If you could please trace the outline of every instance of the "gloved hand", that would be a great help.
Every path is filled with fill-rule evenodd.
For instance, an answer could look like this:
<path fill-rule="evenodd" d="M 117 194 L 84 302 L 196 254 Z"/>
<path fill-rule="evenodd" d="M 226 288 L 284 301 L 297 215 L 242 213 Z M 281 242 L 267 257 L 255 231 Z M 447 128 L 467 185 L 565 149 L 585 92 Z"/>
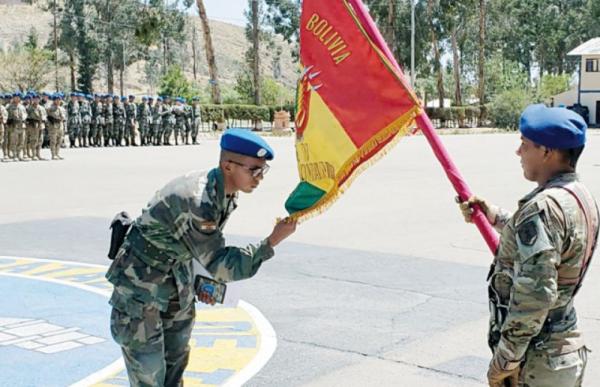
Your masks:
<path fill-rule="evenodd" d="M 486 216 L 491 225 L 495 225 L 497 216 L 499 212 L 499 208 L 497 206 L 489 204 L 487 201 L 477 196 L 471 196 L 467 201 L 461 202 L 457 195 L 456 200 L 459 205 L 459 207 L 464 218 L 466 223 L 473 223 L 472 217 L 473 211 L 474 213 L 473 205 L 478 205 L 483 212 Z"/>
<path fill-rule="evenodd" d="M 509 362 L 502 358 L 502 356 L 496 353 L 491 361 L 487 375 L 489 384 L 490 387 L 518 387 L 519 374 L 520 370 L 520 362 Z"/>

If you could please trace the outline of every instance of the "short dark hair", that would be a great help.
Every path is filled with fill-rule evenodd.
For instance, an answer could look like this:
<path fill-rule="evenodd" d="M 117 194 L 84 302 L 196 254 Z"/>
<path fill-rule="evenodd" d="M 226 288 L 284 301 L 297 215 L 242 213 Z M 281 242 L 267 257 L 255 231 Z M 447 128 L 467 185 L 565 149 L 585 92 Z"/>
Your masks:
<path fill-rule="evenodd" d="M 562 149 L 556 150 L 562 154 L 564 160 L 568 162 L 570 167 L 574 168 L 575 169 L 579 158 L 585 146 L 582 146 L 574 148 Z"/>

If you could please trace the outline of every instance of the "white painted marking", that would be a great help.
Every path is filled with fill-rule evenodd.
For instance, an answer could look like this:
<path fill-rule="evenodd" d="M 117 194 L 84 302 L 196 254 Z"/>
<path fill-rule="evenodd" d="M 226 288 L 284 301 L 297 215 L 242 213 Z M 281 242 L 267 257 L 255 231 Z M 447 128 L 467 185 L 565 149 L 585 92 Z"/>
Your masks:
<path fill-rule="evenodd" d="M 64 328 L 53 324 L 49 324 L 44 322 L 38 324 L 30 325 L 22 327 L 9 329 L 4 330 L 4 334 L 5 333 L 22 337 L 29 335 L 39 335 L 52 332 L 58 331 Z"/>
<path fill-rule="evenodd" d="M 277 339 L 276 334 L 272 326 L 269 322 L 256 307 L 240 299 L 239 306 L 244 310 L 253 318 L 260 333 L 260 344 L 258 353 L 247 366 L 242 369 L 241 371 L 234 375 L 225 382 L 224 387 L 233 387 L 242 386 L 261 370 L 266 364 L 272 356 L 277 346 Z"/>
<path fill-rule="evenodd" d="M 31 319 L 24 319 L 6 318 L 0 318 L 0 326 L 5 326 L 22 323 L 30 321 L 34 321 Z"/>
<path fill-rule="evenodd" d="M 54 344 L 62 342 L 78 340 L 84 338 L 89 337 L 89 335 L 84 334 L 77 332 L 68 333 L 36 340 L 37 342 L 48 345 Z"/>
<path fill-rule="evenodd" d="M 4 346 L 13 345 L 17 344 L 18 343 L 24 342 L 41 338 L 41 336 L 25 336 L 27 337 L 23 337 L 8 341 L 2 342 L 0 345 Z"/>
<path fill-rule="evenodd" d="M 12 324 L 7 325 L 3 328 L 8 329 L 23 327 L 37 324 L 45 322 L 44 320 L 35 320 L 29 319 L 27 320 L 23 320 L 20 322 Z"/>
<path fill-rule="evenodd" d="M 81 343 L 89 345 L 98 343 L 106 341 L 104 339 L 97 337 L 90 336 L 85 338 L 76 340 Z"/>
<path fill-rule="evenodd" d="M 63 342 L 63 343 L 52 345 L 37 349 L 37 351 L 42 352 L 48 354 L 65 351 L 68 350 L 83 346 L 84 345 L 76 342 Z"/>
<path fill-rule="evenodd" d="M 16 344 L 16 346 L 25 349 L 32 350 L 43 346 L 44 345 L 31 341 L 27 341 L 20 343 Z"/>
<path fill-rule="evenodd" d="M 41 336 L 48 336 L 60 334 L 63 334 L 76 331 L 80 329 L 76 327 L 72 327 L 74 328 L 67 328 L 60 331 L 53 332 L 44 334 Z"/>

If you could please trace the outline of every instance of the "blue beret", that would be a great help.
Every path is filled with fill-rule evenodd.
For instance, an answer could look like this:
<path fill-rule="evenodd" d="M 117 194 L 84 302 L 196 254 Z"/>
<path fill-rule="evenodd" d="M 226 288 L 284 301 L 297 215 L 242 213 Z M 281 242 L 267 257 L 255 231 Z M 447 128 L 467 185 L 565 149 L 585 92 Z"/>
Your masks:
<path fill-rule="evenodd" d="M 582 117 L 578 114 L 570 110 L 562 108 L 549 108 L 542 104 L 537 104 L 528 106 L 521 115 L 520 124 L 520 130 L 523 136 L 537 144 L 556 149 L 567 149 L 580 147 L 584 145 L 586 140 L 586 133 L 587 125 Z"/>
<path fill-rule="evenodd" d="M 145 96 L 143 96 L 142 99 L 142 101 L 147 101 L 148 98 Z"/>
<path fill-rule="evenodd" d="M 194 101 L 198 101 L 199 99 L 199 97 L 197 96 L 195 96 L 191 99 Z"/>
<path fill-rule="evenodd" d="M 119 99 L 123 102 L 123 101 L 127 101 L 127 97 L 123 96 Z"/>
<path fill-rule="evenodd" d="M 221 138 L 220 145 L 222 150 L 224 150 L 232 152 L 257 158 L 264 158 L 271 161 L 274 157 L 274 153 L 272 149 L 263 138 L 254 133 L 249 130 L 234 128 L 225 131 Z"/>
<path fill-rule="evenodd" d="M 157 101 L 163 101 L 163 98 L 159 96 L 157 99 Z"/>

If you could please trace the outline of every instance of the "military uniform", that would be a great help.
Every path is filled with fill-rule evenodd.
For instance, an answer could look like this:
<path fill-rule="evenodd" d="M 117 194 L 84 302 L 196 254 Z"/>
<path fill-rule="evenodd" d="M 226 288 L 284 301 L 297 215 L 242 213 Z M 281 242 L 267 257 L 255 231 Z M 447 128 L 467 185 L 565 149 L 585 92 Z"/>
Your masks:
<path fill-rule="evenodd" d="M 113 104 L 110 96 L 106 96 L 104 104 L 104 124 L 105 122 L 104 129 L 104 145 L 108 146 L 115 143 L 114 123 L 113 108 Z"/>
<path fill-rule="evenodd" d="M 162 106 L 162 140 L 163 145 L 171 145 L 170 141 L 176 121 L 175 116 L 173 112 L 173 106 L 169 103 L 165 101 Z"/>
<path fill-rule="evenodd" d="M 224 193 L 224 182 L 221 170 L 217 168 L 207 172 L 196 172 L 175 179 L 156 194 L 142 214 L 134 223 L 107 274 L 107 279 L 114 284 L 114 291 L 109 303 L 113 306 L 111 317 L 111 332 L 116 342 L 121 346 L 131 385 L 136 386 L 178 386 L 188 360 L 189 352 L 189 341 L 195 316 L 192 261 L 196 260 L 221 282 L 234 281 L 252 277 L 264 261 L 272 257 L 275 253 L 266 240 L 257 245 L 251 245 L 246 248 L 226 247 L 222 232 L 227 220 L 236 207 L 237 195 L 227 197 Z"/>
<path fill-rule="evenodd" d="M 63 158 L 59 155 L 64 134 L 64 127 L 67 117 L 67 113 L 64 107 L 63 107 L 58 104 L 53 104 L 47 109 L 48 125 L 48 131 L 50 139 L 50 148 L 53 161 L 54 160 Z M 58 98 L 57 96 L 52 98 Z"/>
<path fill-rule="evenodd" d="M 5 128 L 8 118 L 8 113 L 6 109 L 0 100 L 0 146 L 3 152 L 3 159 L 8 159 L 8 140 L 4 134 L 9 132 Z"/>
<path fill-rule="evenodd" d="M 77 99 L 78 95 L 77 93 L 71 93 L 72 99 L 68 102 L 67 107 L 67 130 L 69 139 L 70 147 L 72 148 L 76 146 L 76 140 L 79 136 L 81 123 L 80 107 L 80 103 Z"/>
<path fill-rule="evenodd" d="M 587 360 L 587 351 L 577 324 L 577 316 L 574 306 L 574 298 L 582 284 L 597 242 L 600 216 L 596 202 L 574 172 L 577 159 L 585 143 L 586 124 L 580 116 L 565 109 L 549 109 L 540 105 L 533 105 L 526 109 L 521 118 L 520 131 L 530 145 L 521 145 L 518 151 L 526 178 L 538 182 L 539 186 L 519 201 L 517 212 L 513 216 L 505 211 L 497 211 L 494 225 L 501 234 L 500 242 L 489 277 L 490 325 L 488 340 L 494 355 L 488 373 L 489 385 L 500 386 L 504 382 L 519 379 L 519 385 L 531 387 L 572 387 L 581 385 Z M 574 160 L 570 159 L 567 165 L 563 154 L 549 155 L 549 150 L 570 150 L 572 155 L 579 150 Z M 541 157 L 547 158 L 547 164 L 541 164 Z"/>
<path fill-rule="evenodd" d="M 183 136 L 186 131 L 186 127 L 185 123 L 186 119 L 185 108 L 181 99 L 178 98 L 176 101 L 180 103 L 172 107 L 172 112 L 175 118 L 174 133 L 175 141 L 175 145 L 179 145 L 179 140 L 180 138 L 183 145 Z"/>
<path fill-rule="evenodd" d="M 113 114 L 114 122 L 115 144 L 117 146 L 122 146 L 125 131 L 125 127 L 126 115 L 125 108 L 122 102 L 124 101 L 118 99 L 116 96 L 113 100 Z"/>
<path fill-rule="evenodd" d="M 16 103 L 12 102 L 6 107 L 8 117 L 7 130 L 10 137 L 9 140 L 9 153 L 13 160 L 23 160 L 22 153 L 24 149 L 25 133 L 25 122 L 27 118 L 27 112 L 24 106 L 20 102 Z"/>
<path fill-rule="evenodd" d="M 201 123 L 201 108 L 195 99 L 191 109 L 191 117 L 192 133 L 191 131 L 192 139 L 192 143 L 196 145 Z"/>
<path fill-rule="evenodd" d="M 37 103 L 31 103 L 27 110 L 28 115 L 27 120 L 27 144 L 26 148 L 28 157 L 33 160 L 41 160 L 41 148 L 43 137 L 44 123 L 47 118 L 46 110 L 43 106 Z"/>
<path fill-rule="evenodd" d="M 80 106 L 81 126 L 78 138 L 79 140 L 79 145 L 84 147 L 88 147 L 89 143 L 90 132 L 92 123 L 92 109 L 89 101 L 91 97 L 86 95 L 85 100 L 81 101 Z"/>
<path fill-rule="evenodd" d="M 90 145 L 97 147 L 102 146 L 102 139 L 104 131 L 104 120 L 103 103 L 97 95 L 94 100 L 91 104 L 92 121 L 89 139 Z"/>
<path fill-rule="evenodd" d="M 151 108 L 146 97 L 142 97 L 142 103 L 139 104 L 137 113 L 140 136 L 140 141 L 141 145 L 148 145 L 150 141 L 150 129 L 152 125 L 152 115 Z"/>
<path fill-rule="evenodd" d="M 134 102 L 134 97 L 133 99 L 131 95 L 128 102 L 127 100 L 124 106 L 126 118 L 125 131 L 125 141 L 127 145 L 137 146 L 135 139 L 136 137 L 136 132 L 135 128 L 138 117 L 137 116 L 137 108 Z"/>
<path fill-rule="evenodd" d="M 163 132 L 163 114 L 164 106 L 162 102 L 162 98 L 158 96 L 158 98 L 152 109 L 152 126 L 153 130 L 152 140 L 154 145 L 160 145 L 162 140 Z"/>

